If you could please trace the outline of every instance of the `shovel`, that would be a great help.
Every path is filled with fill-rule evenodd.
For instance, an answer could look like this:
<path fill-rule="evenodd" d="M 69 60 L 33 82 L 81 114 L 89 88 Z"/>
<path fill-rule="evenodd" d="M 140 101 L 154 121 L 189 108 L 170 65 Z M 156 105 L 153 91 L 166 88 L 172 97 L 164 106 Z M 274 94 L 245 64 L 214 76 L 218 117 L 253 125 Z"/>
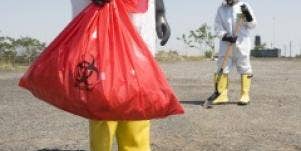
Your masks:
<path fill-rule="evenodd" d="M 228 61 L 228 59 L 232 54 L 234 46 L 234 44 L 232 43 L 228 43 L 228 44 L 223 61 L 222 65 L 220 69 L 217 73 L 217 78 L 215 84 L 215 91 L 204 103 L 203 107 L 206 108 L 212 108 L 212 101 L 216 99 L 220 94 L 218 91 L 218 85 L 223 74 L 223 73 Z M 238 14 L 237 17 L 237 21 L 235 30 L 233 34 L 233 37 L 237 36 L 240 31 L 241 26 L 243 22 L 243 18 L 244 19 L 242 14 Z"/>

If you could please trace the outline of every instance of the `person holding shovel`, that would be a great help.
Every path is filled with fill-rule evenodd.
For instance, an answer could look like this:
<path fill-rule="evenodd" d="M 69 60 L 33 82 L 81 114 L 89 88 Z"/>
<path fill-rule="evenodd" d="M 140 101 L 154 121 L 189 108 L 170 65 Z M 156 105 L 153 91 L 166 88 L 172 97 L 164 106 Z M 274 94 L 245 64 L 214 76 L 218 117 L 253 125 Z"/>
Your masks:
<path fill-rule="evenodd" d="M 249 91 L 250 91 L 251 79 L 253 75 L 251 66 L 250 61 L 251 39 L 251 30 L 255 28 L 256 24 L 256 19 L 252 9 L 248 3 L 237 0 L 223 0 L 222 5 L 218 8 L 217 13 L 215 20 L 215 30 L 217 35 L 220 39 L 220 45 L 217 64 L 218 68 L 218 73 L 216 73 L 214 77 L 216 90 L 212 96 L 207 99 L 214 105 L 223 104 L 229 102 L 228 93 L 228 84 L 229 86 L 228 74 L 233 66 L 236 66 L 238 73 L 241 74 L 241 94 L 240 99 L 238 105 L 245 105 L 249 104 L 250 100 Z M 240 21 L 239 17 L 243 18 Z M 232 52 L 227 54 L 227 51 Z"/>
<path fill-rule="evenodd" d="M 140 121 L 100 121 L 90 120 L 90 151 L 111 151 L 113 139 L 115 135 L 117 136 L 118 148 L 119 151 L 150 151 L 150 120 Z M 139 13 L 135 14 L 130 14 L 137 31 L 138 31 L 148 46 L 154 56 L 156 46 L 156 35 L 161 39 L 161 45 L 165 45 L 168 40 L 170 36 L 170 29 L 167 21 L 165 15 L 165 10 L 163 0 L 142 0 L 148 3 L 148 8 L 146 12 Z M 91 3 L 91 0 L 71 0 L 73 11 L 73 15 L 74 17 L 89 4 Z M 105 5 L 113 0 L 92 0 L 92 2 L 98 5 Z"/>

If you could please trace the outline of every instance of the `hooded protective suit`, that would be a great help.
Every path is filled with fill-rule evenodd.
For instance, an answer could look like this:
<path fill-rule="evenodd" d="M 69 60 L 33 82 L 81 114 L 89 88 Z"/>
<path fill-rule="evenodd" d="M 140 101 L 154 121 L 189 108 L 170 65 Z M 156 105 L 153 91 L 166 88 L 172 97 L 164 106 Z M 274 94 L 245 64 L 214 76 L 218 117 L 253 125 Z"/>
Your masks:
<path fill-rule="evenodd" d="M 244 22 L 240 29 L 240 31 L 237 36 L 238 36 L 233 52 L 232 57 L 230 57 L 228 61 L 227 66 L 224 70 L 224 73 L 229 73 L 233 65 L 236 65 L 237 71 L 241 74 L 252 74 L 252 69 L 250 63 L 251 38 L 250 32 L 256 25 L 256 18 L 251 7 L 247 3 L 239 1 L 232 6 L 227 5 L 225 1 L 218 9 L 217 14 L 215 20 L 215 28 L 216 34 L 220 39 L 226 34 L 232 35 L 235 29 L 236 24 L 237 20 L 237 14 L 242 14 L 241 7 L 244 3 L 249 10 L 253 18 L 252 22 Z M 222 41 L 222 39 L 220 42 L 218 65 L 219 70 L 222 64 L 225 53 L 228 46 L 228 42 Z"/>
<path fill-rule="evenodd" d="M 229 43 L 233 44 L 233 48 L 232 53 L 229 57 L 226 65 L 223 69 L 223 74 L 219 79 L 216 73 L 214 80 L 216 91 L 208 100 L 212 100 L 212 104 L 223 104 L 229 102 L 228 93 L 228 84 L 229 86 L 228 74 L 234 65 L 236 66 L 237 70 L 241 75 L 241 96 L 240 100 L 238 104 L 242 105 L 246 105 L 250 102 L 249 92 L 251 83 L 252 71 L 250 61 L 251 39 L 250 31 L 256 26 L 256 19 L 252 9 L 247 3 L 235 0 L 226 0 L 218 9 L 217 14 L 215 20 L 215 28 L 216 34 L 220 39 L 219 57 L 217 64 L 218 68 L 217 72 L 219 72 L 223 63 L 225 56 L 227 50 L 229 46 Z M 244 16 L 242 25 L 240 25 L 240 31 L 237 33 L 235 33 L 236 27 L 242 15 Z"/>
<path fill-rule="evenodd" d="M 150 121 L 94 121 L 90 120 L 90 151 L 111 151 L 112 147 L 112 143 L 114 139 L 115 133 L 117 136 L 118 146 L 118 150 L 123 151 L 150 151 L 150 133 L 149 135 L 150 127 Z M 152 52 L 153 56 L 155 54 L 156 44 L 156 31 L 155 4 L 155 0 L 148 0 L 148 10 L 144 13 L 137 13 L 129 14 L 132 16 L 132 20 L 137 30 Z M 83 9 L 91 3 L 91 0 L 71 0 L 73 14 L 73 18 L 80 13 Z"/>
<path fill-rule="evenodd" d="M 227 5 L 231 6 L 239 1 L 237 0 L 226 0 L 224 1 L 228 4 Z"/>

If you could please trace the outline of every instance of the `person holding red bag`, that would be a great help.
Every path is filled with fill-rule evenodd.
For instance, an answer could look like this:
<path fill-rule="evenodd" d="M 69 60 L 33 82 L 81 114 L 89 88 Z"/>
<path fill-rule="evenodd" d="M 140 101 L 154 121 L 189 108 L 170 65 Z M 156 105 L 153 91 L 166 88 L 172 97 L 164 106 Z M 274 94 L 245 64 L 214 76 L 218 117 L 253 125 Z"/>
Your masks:
<path fill-rule="evenodd" d="M 167 117 L 173 115 L 183 114 L 184 110 L 174 92 L 170 86 L 154 57 L 155 43 L 157 34 L 161 41 L 161 45 L 165 45 L 170 36 L 170 29 L 166 20 L 163 0 L 93 0 L 92 4 L 90 0 L 72 0 L 74 16 L 76 16 L 33 62 L 21 78 L 18 85 L 30 91 L 38 99 L 67 112 L 90 120 L 90 144 L 92 151 L 110 151 L 116 133 L 120 151 L 150 151 L 150 120 Z"/>
<path fill-rule="evenodd" d="M 90 120 L 89 126 L 90 128 L 90 151 L 111 151 L 113 139 L 115 135 L 117 136 L 118 148 L 119 151 L 151 151 L 150 142 L 150 120 L 134 121 L 104 121 Z M 170 36 L 170 28 L 166 19 L 164 5 L 163 0 L 141 0 L 141 4 L 143 1 L 147 3 L 147 9 L 142 11 L 130 14 L 137 31 L 138 31 L 152 53 L 154 55 L 156 47 L 156 36 L 158 36 L 161 41 L 162 46 L 166 44 Z M 71 0 L 73 11 L 73 15 L 74 17 L 86 7 L 91 1 L 89 0 Z M 111 2 L 111 0 L 92 0 L 93 3 L 100 5 L 105 5 Z"/>

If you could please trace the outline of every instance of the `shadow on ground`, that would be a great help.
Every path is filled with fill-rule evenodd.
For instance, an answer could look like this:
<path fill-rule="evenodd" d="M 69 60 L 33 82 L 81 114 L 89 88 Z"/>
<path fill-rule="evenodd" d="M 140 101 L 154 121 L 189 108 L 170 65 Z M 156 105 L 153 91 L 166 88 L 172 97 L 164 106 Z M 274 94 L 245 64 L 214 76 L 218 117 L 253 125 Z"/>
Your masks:
<path fill-rule="evenodd" d="M 186 105 L 198 105 L 203 106 L 205 102 L 205 100 L 189 100 L 185 101 L 180 101 L 181 104 Z M 237 105 L 240 103 L 238 102 L 226 102 L 228 103 L 219 104 L 222 105 Z"/>
<path fill-rule="evenodd" d="M 190 100 L 186 101 L 180 101 L 181 104 L 188 105 L 201 105 L 201 106 L 206 102 L 203 100 Z"/>

